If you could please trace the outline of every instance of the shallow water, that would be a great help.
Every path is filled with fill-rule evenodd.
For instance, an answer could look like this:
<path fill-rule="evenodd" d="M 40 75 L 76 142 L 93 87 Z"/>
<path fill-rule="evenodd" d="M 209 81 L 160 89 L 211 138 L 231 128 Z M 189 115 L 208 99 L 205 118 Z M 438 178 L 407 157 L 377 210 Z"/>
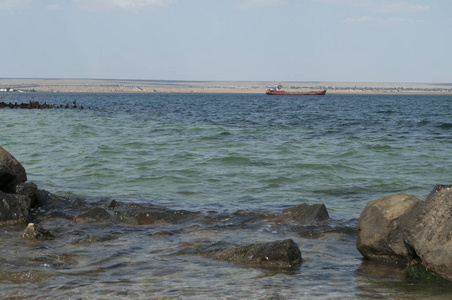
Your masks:
<path fill-rule="evenodd" d="M 378 298 L 410 299 L 423 296 L 442 298 L 451 295 L 452 289 L 444 284 L 418 282 L 402 278 L 399 267 L 383 267 L 363 262 L 355 247 L 356 234 L 351 230 L 315 233 L 321 227 L 287 226 L 270 222 L 244 223 L 232 217 L 236 211 L 271 213 L 302 203 L 325 203 L 332 219 L 328 228 L 353 228 L 365 204 L 382 196 L 402 192 L 424 199 L 436 184 L 450 184 L 452 124 L 448 115 L 452 107 L 452 96 L 360 95 L 327 95 L 323 97 L 272 97 L 264 95 L 195 94 L 20 94 L 0 93 L 0 101 L 17 102 L 39 101 L 55 104 L 77 103 L 86 109 L 16 110 L 0 109 L 0 145 L 13 154 L 26 168 L 29 180 L 55 194 L 80 198 L 93 203 L 107 203 L 111 200 L 155 204 L 174 209 L 185 209 L 208 214 L 213 211 L 229 216 L 213 225 L 194 223 L 136 226 L 116 225 L 109 227 L 83 226 L 62 222 L 55 241 L 31 243 L 19 239 L 22 228 L 4 229 L 1 234 L 0 293 L 6 297 L 63 298 L 146 298 L 153 297 L 285 299 L 294 298 Z M 291 237 L 300 247 L 304 261 L 300 267 L 292 270 L 278 271 L 236 266 L 183 252 L 186 244 L 223 241 L 236 245 L 277 240 Z M 60 220 L 47 220 L 46 227 L 58 228 Z"/>

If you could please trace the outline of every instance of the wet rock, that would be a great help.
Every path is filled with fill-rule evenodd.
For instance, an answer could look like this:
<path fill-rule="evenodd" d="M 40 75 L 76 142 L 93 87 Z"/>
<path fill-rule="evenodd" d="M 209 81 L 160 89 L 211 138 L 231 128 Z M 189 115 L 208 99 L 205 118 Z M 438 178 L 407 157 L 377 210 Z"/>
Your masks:
<path fill-rule="evenodd" d="M 100 207 L 96 207 L 78 215 L 74 218 L 74 222 L 80 224 L 92 224 L 105 225 L 109 225 L 115 222 L 115 218 L 105 209 Z"/>
<path fill-rule="evenodd" d="M 107 207 L 107 208 L 112 209 L 116 208 L 118 205 L 118 203 L 114 200 L 112 200 L 108 206 Z"/>
<path fill-rule="evenodd" d="M 268 217 L 271 221 L 282 222 L 294 222 L 300 224 L 306 224 L 318 221 L 324 221 L 329 219 L 329 215 L 325 205 L 323 204 L 314 204 L 310 205 L 305 203 L 283 210 L 281 214 L 272 215 Z"/>
<path fill-rule="evenodd" d="M 13 224 L 24 223 L 28 222 L 30 214 L 31 199 L 29 197 L 22 195 L 7 194 L 1 191 L 0 192 L 0 225 L 7 224 Z"/>
<path fill-rule="evenodd" d="M 410 265 L 403 269 L 403 273 L 406 277 L 416 279 L 422 279 L 440 281 L 446 281 L 441 276 L 431 270 L 427 268 L 422 264 L 417 261 L 413 261 Z"/>
<path fill-rule="evenodd" d="M 40 240 L 51 240 L 56 238 L 49 231 L 45 229 L 41 226 L 33 223 L 29 223 L 27 227 L 21 236 L 24 239 L 28 239 L 33 240 L 31 239 Z"/>
<path fill-rule="evenodd" d="M 141 213 L 137 213 L 136 220 L 139 225 L 154 224 L 158 222 L 170 223 L 172 224 L 176 223 L 180 223 L 191 219 L 197 215 L 197 213 L 183 210 L 178 210 L 163 209 L 159 210 L 148 211 Z"/>
<path fill-rule="evenodd" d="M 452 280 L 452 185 L 437 185 L 427 198 L 419 212 L 413 218 L 414 220 L 412 224 L 407 230 L 408 232 L 406 240 L 407 247 L 411 252 L 411 257 L 419 260 L 425 267 L 449 280 Z"/>
<path fill-rule="evenodd" d="M 40 198 L 38 198 L 38 189 L 36 184 L 32 183 L 33 182 L 27 183 L 23 182 L 16 185 L 16 194 L 28 196 L 31 200 L 31 207 L 33 207 L 42 206 L 42 202 Z"/>
<path fill-rule="evenodd" d="M 144 205 L 133 203 L 127 203 L 129 204 L 121 205 L 115 204 L 113 207 L 109 205 L 109 209 L 113 209 L 116 217 L 121 221 L 135 223 L 141 225 L 145 225 L 158 223 L 175 224 L 195 219 L 199 214 L 199 212 L 194 212 L 183 210 L 174 210 L 154 205 Z"/>
<path fill-rule="evenodd" d="M 359 232 L 357 240 L 357 250 L 367 259 L 399 263 L 407 263 L 409 260 L 409 252 L 404 243 L 404 239 L 406 231 L 413 219 L 412 214 L 423 202 L 415 197 L 405 194 L 395 194 L 397 195 L 386 196 L 378 199 L 367 204 L 362 213 L 357 223 L 357 228 Z"/>
<path fill-rule="evenodd" d="M 15 193 L 15 186 L 20 183 L 27 181 L 27 177 L 26 172 L 23 166 L 17 161 L 15 157 L 10 154 L 10 153 L 0 146 L 0 190 L 4 192 L 11 193 Z"/>
<path fill-rule="evenodd" d="M 244 265 L 255 267 L 268 268 L 288 268 L 300 265 L 302 261 L 301 251 L 295 242 L 291 239 L 290 239 L 265 243 L 258 243 L 236 248 L 224 249 L 215 249 L 218 247 L 211 247 L 207 250 L 204 250 L 203 256 L 210 258 L 227 261 L 235 264 Z"/>

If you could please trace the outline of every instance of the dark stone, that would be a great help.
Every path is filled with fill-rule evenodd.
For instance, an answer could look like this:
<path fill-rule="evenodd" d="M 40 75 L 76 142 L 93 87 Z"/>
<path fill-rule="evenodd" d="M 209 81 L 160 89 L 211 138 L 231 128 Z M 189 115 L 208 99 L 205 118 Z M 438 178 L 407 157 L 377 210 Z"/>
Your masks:
<path fill-rule="evenodd" d="M 1 191 L 0 192 L 0 224 L 10 224 L 25 223 L 29 221 L 31 200 L 28 196 L 20 195 L 7 194 Z"/>
<path fill-rule="evenodd" d="M 135 219 L 139 225 L 154 224 L 158 222 L 163 223 L 168 223 L 172 224 L 179 223 L 189 220 L 193 219 L 197 214 L 197 213 L 184 210 L 178 210 L 164 209 L 163 208 L 156 210 L 149 210 L 145 212 L 141 212 L 137 214 Z"/>
<path fill-rule="evenodd" d="M 406 239 L 406 245 L 412 251 L 411 255 L 419 259 L 422 264 L 430 270 L 449 280 L 452 280 L 452 185 L 437 185 L 430 194 L 424 203 L 422 209 L 415 215 L 413 225 L 407 228 L 408 233 Z"/>
<path fill-rule="evenodd" d="M 37 225 L 33 223 L 29 223 L 27 227 L 21 236 L 24 239 L 48 240 L 56 239 L 55 238 L 50 232 L 39 225 Z"/>
<path fill-rule="evenodd" d="M 359 232 L 357 240 L 357 250 L 367 259 L 377 260 L 387 262 L 401 263 L 403 264 L 409 262 L 409 251 L 405 245 L 404 240 L 407 228 L 413 220 L 412 215 L 423 202 L 415 197 L 405 194 L 395 194 L 397 195 L 386 196 L 378 199 L 367 204 L 359 218 L 357 228 Z"/>
<path fill-rule="evenodd" d="M 186 221 L 193 220 L 199 215 L 199 212 L 194 212 L 183 210 L 174 210 L 159 206 L 147 204 L 146 205 L 133 203 L 128 203 L 124 205 L 111 204 L 107 207 L 114 211 L 115 216 L 120 220 L 124 222 L 135 223 L 141 225 L 154 224 L 156 223 L 173 224 L 181 223 Z"/>
<path fill-rule="evenodd" d="M 113 223 L 114 223 L 115 219 L 106 209 L 100 207 L 96 207 L 78 215 L 74 218 L 74 222 L 76 223 L 83 224 L 88 224 L 109 225 Z"/>
<path fill-rule="evenodd" d="M 272 221 L 281 222 L 294 222 L 298 224 L 306 224 L 314 222 L 321 221 L 330 220 L 329 215 L 325 205 L 323 204 L 314 204 L 310 205 L 306 203 L 304 203 L 297 206 L 291 207 L 282 211 L 282 213 L 274 215 L 271 215 L 267 218 Z"/>
<path fill-rule="evenodd" d="M 42 207 L 46 205 L 52 197 L 56 197 L 47 191 L 38 189 L 37 188 L 35 201 L 34 206 L 35 207 Z"/>
<path fill-rule="evenodd" d="M 14 176 L 8 167 L 6 167 L 0 160 L 0 190 L 5 190 L 6 188 L 14 178 Z"/>
<path fill-rule="evenodd" d="M 31 207 L 42 206 L 39 200 L 38 199 L 38 192 L 37 185 L 31 182 L 29 183 L 20 183 L 16 185 L 16 194 L 28 196 L 31 200 Z"/>
<path fill-rule="evenodd" d="M 114 200 L 112 200 L 108 206 L 107 207 L 107 208 L 112 209 L 116 208 L 118 205 L 118 203 Z"/>
<path fill-rule="evenodd" d="M 0 190 L 9 193 L 15 193 L 15 186 L 19 183 L 27 181 L 27 177 L 26 172 L 23 166 L 8 152 L 0 146 Z"/>
<path fill-rule="evenodd" d="M 286 268 L 295 267 L 301 264 L 302 258 L 300 250 L 296 243 L 292 239 L 263 243 L 251 244 L 246 246 L 235 248 L 215 250 L 215 247 L 211 248 L 211 252 L 203 253 L 205 257 L 228 261 L 235 264 L 244 265 L 255 267 L 268 268 Z"/>

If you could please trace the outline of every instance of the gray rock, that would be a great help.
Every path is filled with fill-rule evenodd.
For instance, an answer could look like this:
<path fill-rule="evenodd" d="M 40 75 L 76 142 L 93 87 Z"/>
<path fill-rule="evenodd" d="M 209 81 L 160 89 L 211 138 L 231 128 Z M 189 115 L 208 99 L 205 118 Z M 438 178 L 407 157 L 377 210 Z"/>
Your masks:
<path fill-rule="evenodd" d="M 199 214 L 198 213 L 184 210 L 159 209 L 157 210 L 150 210 L 143 212 L 138 213 L 135 219 L 139 225 L 154 224 L 158 222 L 161 223 L 165 223 L 174 224 L 184 222 L 192 219 Z"/>
<path fill-rule="evenodd" d="M 268 268 L 286 268 L 295 267 L 301 264 L 302 260 L 301 251 L 295 242 L 291 239 L 286 240 L 263 243 L 252 244 L 242 247 L 218 250 L 214 249 L 211 252 L 207 251 L 203 254 L 206 257 L 220 260 L 224 260 L 235 264 L 244 265 L 255 267 Z"/>
<path fill-rule="evenodd" d="M 405 245 L 404 240 L 409 223 L 414 219 L 410 216 L 423 202 L 415 197 L 405 194 L 395 194 L 397 195 L 386 196 L 368 203 L 360 216 L 357 224 L 357 228 L 359 232 L 357 240 L 357 250 L 367 259 L 398 263 L 407 263 L 409 259 L 409 252 Z"/>
<path fill-rule="evenodd" d="M 29 223 L 27 227 L 21 236 L 23 239 L 38 240 L 51 240 L 56 238 L 49 231 L 45 229 L 41 226 L 33 223 Z"/>
<path fill-rule="evenodd" d="M 74 218 L 74 222 L 80 224 L 90 224 L 105 225 L 109 225 L 115 222 L 115 217 L 110 214 L 106 209 L 100 207 L 96 207 L 89 210 L 78 215 Z"/>
<path fill-rule="evenodd" d="M 7 224 L 15 224 L 24 223 L 28 222 L 30 213 L 31 200 L 28 196 L 20 195 L 7 194 L 1 191 L 0 192 L 0 225 Z"/>
<path fill-rule="evenodd" d="M 314 222 L 330 220 L 329 215 L 325 205 L 323 204 L 314 204 L 310 205 L 306 203 L 304 203 L 297 206 L 291 207 L 282 211 L 281 214 L 269 215 L 267 219 L 276 222 L 282 222 L 284 223 L 289 222 L 293 222 L 299 224 L 306 224 Z"/>
<path fill-rule="evenodd" d="M 184 210 L 174 210 L 159 206 L 153 205 L 145 205 L 133 203 L 129 203 L 125 205 L 120 205 L 117 203 L 112 201 L 108 206 L 109 209 L 114 211 L 115 216 L 120 220 L 124 222 L 135 223 L 141 225 L 146 225 L 158 223 L 162 224 L 175 224 L 193 220 L 200 215 L 199 212 L 195 212 Z"/>
<path fill-rule="evenodd" d="M 15 186 L 19 183 L 27 181 L 27 177 L 26 172 L 24 168 L 10 153 L 0 146 L 0 190 L 9 193 L 15 193 Z"/>
<path fill-rule="evenodd" d="M 31 207 L 42 206 L 39 200 L 38 199 L 38 192 L 37 185 L 31 182 L 27 183 L 23 182 L 25 183 L 20 183 L 16 185 L 16 194 L 28 196 L 31 200 Z"/>
<path fill-rule="evenodd" d="M 406 240 L 407 247 L 411 251 L 410 255 L 415 259 L 419 259 L 424 266 L 449 280 L 452 280 L 452 185 L 437 185 L 430 194 L 416 216 L 412 226 L 406 229 L 408 232 Z"/>

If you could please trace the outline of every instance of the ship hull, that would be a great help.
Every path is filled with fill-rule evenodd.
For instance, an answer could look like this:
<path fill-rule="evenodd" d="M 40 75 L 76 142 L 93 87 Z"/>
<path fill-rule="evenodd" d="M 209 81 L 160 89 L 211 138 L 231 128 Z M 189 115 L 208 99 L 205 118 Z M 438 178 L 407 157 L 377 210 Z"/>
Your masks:
<path fill-rule="evenodd" d="M 295 95 L 293 96 L 302 95 L 324 95 L 326 94 L 326 90 L 321 91 L 305 92 L 288 92 L 280 90 L 267 90 L 266 93 L 268 95 Z"/>

